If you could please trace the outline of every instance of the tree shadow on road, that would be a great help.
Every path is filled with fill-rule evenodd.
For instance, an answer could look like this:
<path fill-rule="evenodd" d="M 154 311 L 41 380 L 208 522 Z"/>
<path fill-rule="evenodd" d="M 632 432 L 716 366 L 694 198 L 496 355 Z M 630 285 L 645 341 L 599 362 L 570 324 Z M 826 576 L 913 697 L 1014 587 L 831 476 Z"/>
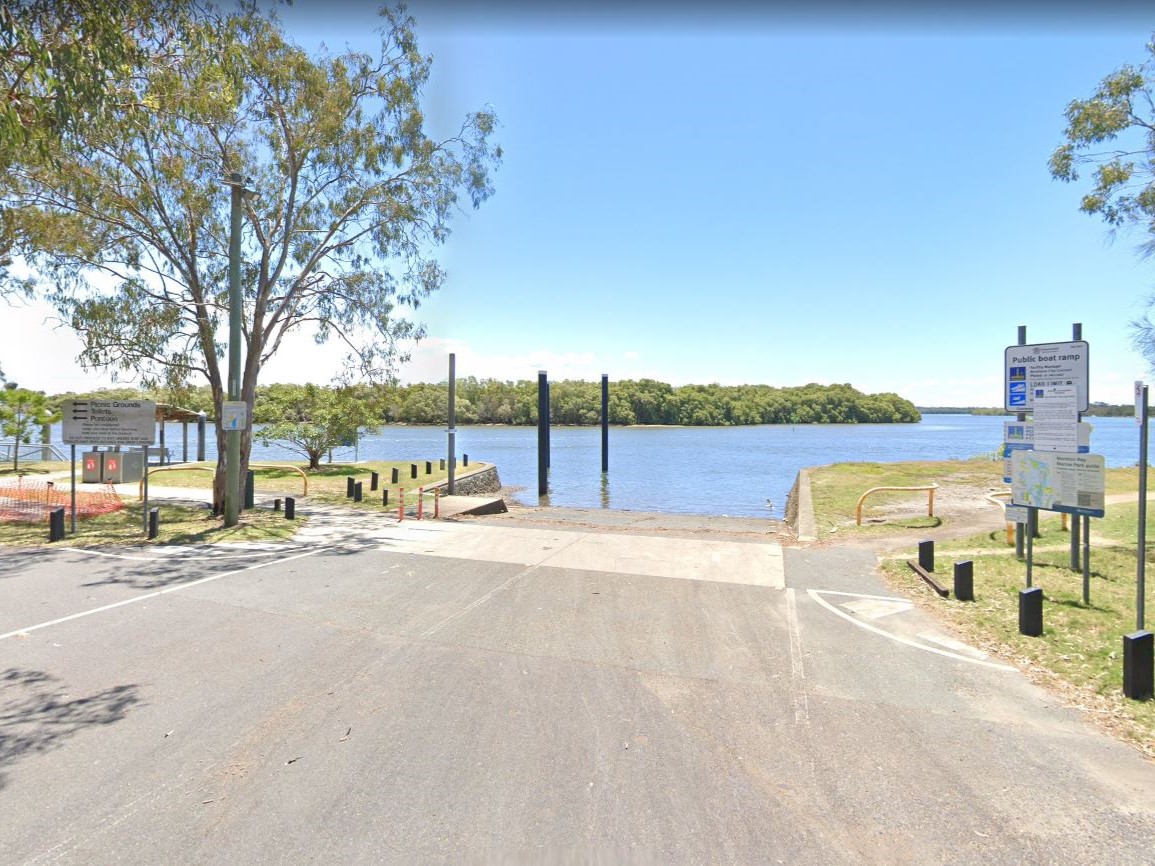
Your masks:
<path fill-rule="evenodd" d="M 21 759 L 53 750 L 84 729 L 115 723 L 125 718 L 130 709 L 142 701 L 136 684 L 116 686 L 84 697 L 73 696 L 59 679 L 45 672 L 18 668 L 10 668 L 0 673 L 0 790 L 7 786 L 8 768 Z"/>

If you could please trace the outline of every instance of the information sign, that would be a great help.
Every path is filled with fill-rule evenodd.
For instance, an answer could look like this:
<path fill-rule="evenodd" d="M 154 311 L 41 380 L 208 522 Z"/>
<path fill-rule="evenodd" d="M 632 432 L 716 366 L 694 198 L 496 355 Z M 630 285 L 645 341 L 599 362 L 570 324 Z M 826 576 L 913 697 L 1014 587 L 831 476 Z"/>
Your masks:
<path fill-rule="evenodd" d="M 66 444 L 82 444 L 112 446 L 145 446 L 154 444 L 156 433 L 156 401 L 144 400 L 68 400 L 62 402 L 62 441 Z"/>
<path fill-rule="evenodd" d="M 1105 467 L 1103 455 L 1075 454 L 1019 450 L 1012 453 L 1011 487 L 1013 504 L 1092 517 L 1103 517 L 1105 513 Z"/>
<path fill-rule="evenodd" d="M 1034 446 L 1036 450 L 1066 452 L 1075 453 L 1078 449 L 1078 412 L 1076 408 L 1076 390 L 1073 386 L 1037 387 L 1033 395 Z"/>
<path fill-rule="evenodd" d="M 1005 351 L 1005 374 L 1004 409 L 1014 412 L 1031 412 L 1034 404 L 1034 394 L 1037 388 L 1071 386 L 1076 389 L 1076 411 L 1085 412 L 1088 408 L 1088 344 L 1085 340 L 1064 343 L 1008 346 Z"/>
<path fill-rule="evenodd" d="M 1025 524 L 1029 522 L 1029 509 L 1025 506 L 1007 505 L 1005 508 L 1005 518 L 1007 522 Z"/>
<path fill-rule="evenodd" d="M 248 425 L 248 407 L 245 401 L 223 401 L 222 406 L 222 426 L 226 431 L 247 429 Z"/>

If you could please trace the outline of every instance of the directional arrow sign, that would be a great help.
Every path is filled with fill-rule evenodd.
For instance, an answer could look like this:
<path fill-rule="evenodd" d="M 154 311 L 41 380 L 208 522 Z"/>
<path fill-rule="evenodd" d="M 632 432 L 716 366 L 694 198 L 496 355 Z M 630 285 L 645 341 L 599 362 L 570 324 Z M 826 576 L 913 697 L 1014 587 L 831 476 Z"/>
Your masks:
<path fill-rule="evenodd" d="M 121 400 L 103 401 L 92 400 L 88 401 L 63 401 L 62 441 L 66 444 L 81 444 L 114 446 L 151 445 L 155 442 L 156 431 L 155 400 Z"/>

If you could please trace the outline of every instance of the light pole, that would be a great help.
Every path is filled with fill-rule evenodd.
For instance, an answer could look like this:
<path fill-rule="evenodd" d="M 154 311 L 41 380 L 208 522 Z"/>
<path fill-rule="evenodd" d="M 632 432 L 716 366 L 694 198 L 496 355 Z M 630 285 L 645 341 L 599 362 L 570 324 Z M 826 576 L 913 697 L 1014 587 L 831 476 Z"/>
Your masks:
<path fill-rule="evenodd" d="M 229 343 L 227 388 L 229 401 L 239 401 L 241 397 L 241 321 L 243 308 L 240 276 L 242 209 L 244 201 L 254 198 L 255 194 L 244 186 L 244 179 L 240 173 L 232 172 L 226 184 L 231 187 L 231 211 L 229 253 Z M 229 428 L 226 432 L 225 495 L 225 513 L 224 526 L 229 527 L 236 525 L 239 518 L 240 444 L 241 430 Z"/>

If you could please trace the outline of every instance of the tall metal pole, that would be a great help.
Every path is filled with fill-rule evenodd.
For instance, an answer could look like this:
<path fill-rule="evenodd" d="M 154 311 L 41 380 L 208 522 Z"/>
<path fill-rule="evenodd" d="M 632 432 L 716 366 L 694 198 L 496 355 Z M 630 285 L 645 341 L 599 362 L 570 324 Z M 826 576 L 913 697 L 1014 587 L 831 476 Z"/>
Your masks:
<path fill-rule="evenodd" d="M 240 278 L 241 233 L 243 180 L 241 173 L 232 172 L 229 177 L 231 192 L 231 214 L 229 252 L 229 290 L 230 330 L 228 358 L 228 400 L 235 401 L 240 400 L 241 354 L 241 327 L 242 305 Z M 237 524 L 239 517 L 240 449 L 240 430 L 230 429 L 226 433 L 225 513 L 224 526 L 229 527 Z"/>
<path fill-rule="evenodd" d="M 608 473 L 608 422 L 608 374 L 602 374 L 601 379 L 601 469 L 602 473 Z"/>
<path fill-rule="evenodd" d="M 548 495 L 549 404 L 548 384 L 547 371 L 541 370 L 538 374 L 538 484 L 539 498 Z"/>
<path fill-rule="evenodd" d="M 1015 553 L 1017 558 L 1022 559 L 1024 555 L 1024 524 L 1016 522 L 1015 527 Z M 1026 344 L 1027 334 L 1027 328 L 1023 325 L 1019 325 L 1017 335 L 1017 344 L 1021 346 Z M 1016 414 L 1016 417 L 1019 422 L 1025 422 L 1026 418 L 1026 414 L 1022 412 Z"/>
<path fill-rule="evenodd" d="M 447 462 L 448 470 L 447 493 L 453 496 L 455 488 L 455 460 L 456 456 L 455 443 L 455 404 L 456 394 L 455 371 L 455 353 L 449 353 L 448 405 L 447 425 L 448 447 L 448 457 Z"/>
<path fill-rule="evenodd" d="M 1077 572 L 1080 568 L 1080 561 L 1079 550 L 1081 517 L 1077 514 L 1072 514 L 1070 521 L 1070 569 Z M 1072 323 L 1072 341 L 1082 341 L 1082 323 Z M 1089 584 L 1085 582 L 1084 589 L 1084 603 L 1089 604 Z M 1077 422 L 1081 421 L 1082 413 L 1078 412 L 1076 418 Z"/>
<path fill-rule="evenodd" d="M 1143 631 L 1145 627 L 1145 567 L 1148 446 L 1148 422 L 1149 418 L 1148 401 L 1148 387 L 1145 383 L 1141 389 L 1141 396 L 1139 476 L 1138 529 L 1137 564 L 1137 631 Z"/>

